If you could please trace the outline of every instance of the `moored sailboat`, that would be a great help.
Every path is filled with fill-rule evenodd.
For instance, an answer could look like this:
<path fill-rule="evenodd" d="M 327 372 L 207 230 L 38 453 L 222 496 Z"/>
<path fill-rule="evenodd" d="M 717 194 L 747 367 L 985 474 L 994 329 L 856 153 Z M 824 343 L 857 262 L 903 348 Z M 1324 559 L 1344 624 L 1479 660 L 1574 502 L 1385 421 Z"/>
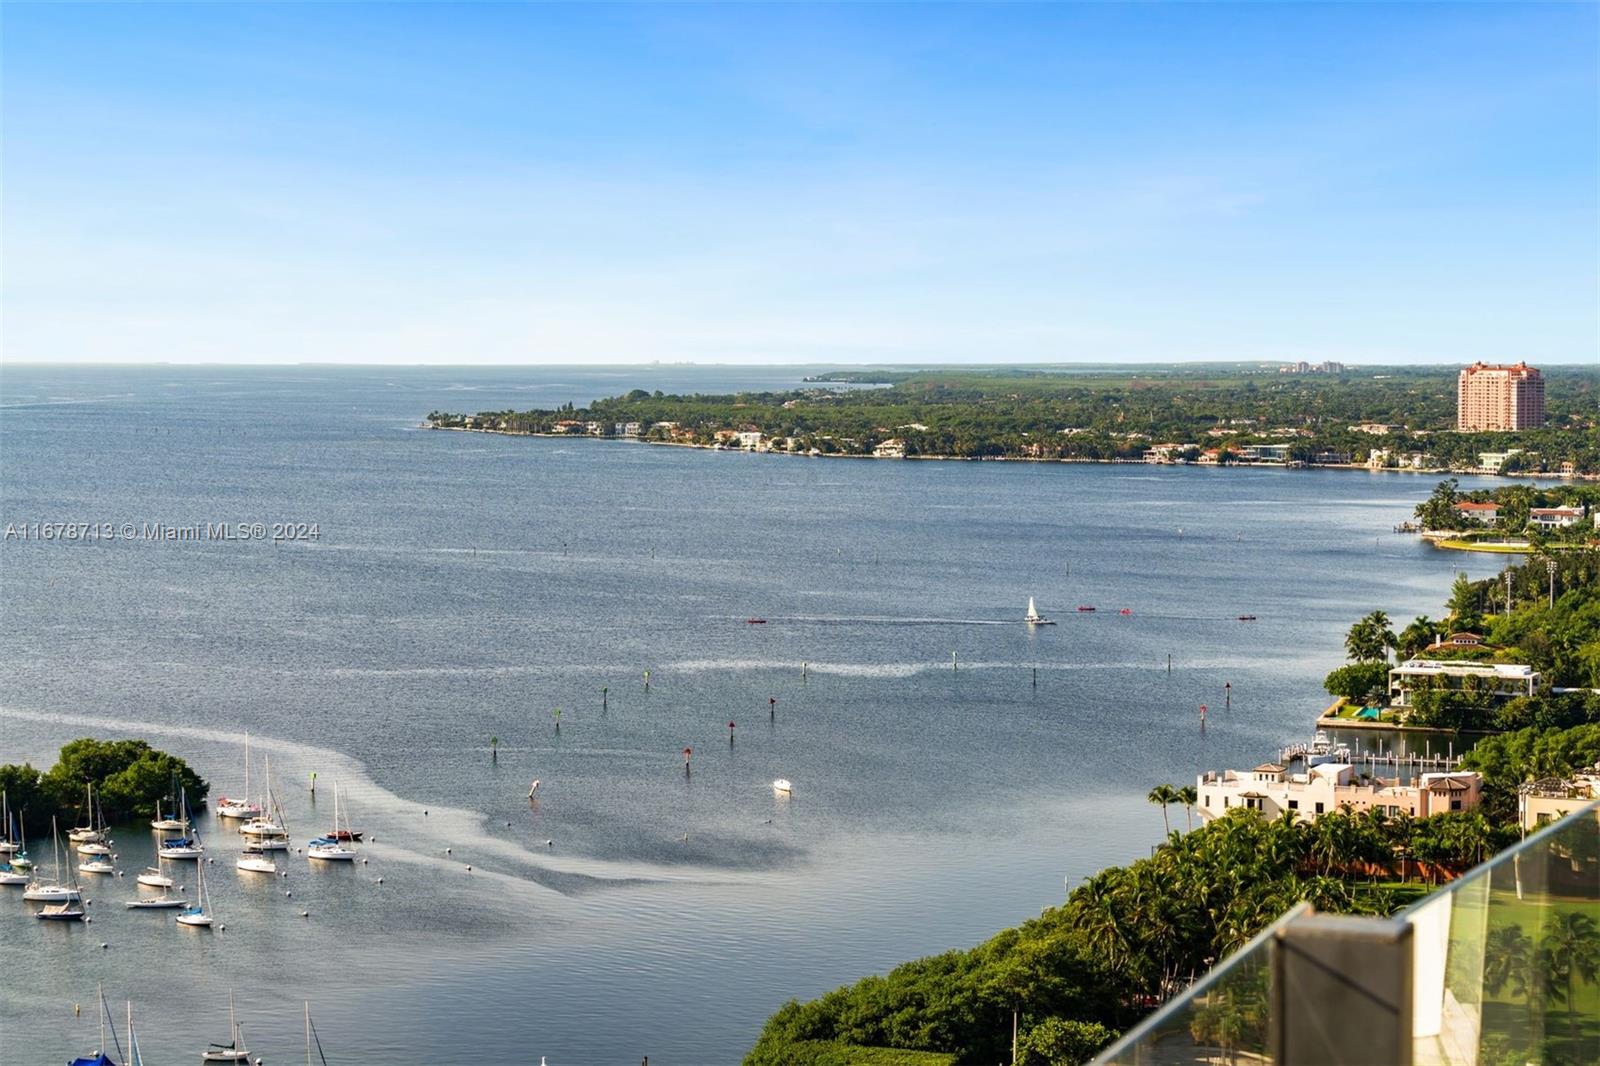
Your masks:
<path fill-rule="evenodd" d="M 230 1007 L 230 1041 L 226 1044 L 212 1042 L 201 1056 L 201 1062 L 212 1063 L 250 1063 L 250 1055 L 244 1044 L 241 1026 L 237 1023 L 233 990 L 230 989 L 229 997 Z"/>
<path fill-rule="evenodd" d="M 216 813 L 218 817 L 230 819 L 250 819 L 262 815 L 261 805 L 249 800 L 250 762 L 250 739 L 247 731 L 244 745 L 245 763 L 244 786 L 243 798 L 235 800 L 225 796 L 218 798 Z"/>
<path fill-rule="evenodd" d="M 199 837 L 198 828 L 193 827 L 188 837 L 163 839 L 158 847 L 158 857 L 170 859 L 198 860 L 204 852 L 204 846 Z M 180 792 L 180 819 L 186 824 L 192 824 L 187 807 L 185 792 Z"/>
<path fill-rule="evenodd" d="M 341 807 L 339 786 L 335 781 L 334 792 L 334 824 L 333 835 L 316 838 L 308 843 L 306 851 L 308 858 L 326 861 L 352 862 L 356 855 L 347 822 L 341 823 Z"/>
<path fill-rule="evenodd" d="M 209 910 L 210 897 L 206 887 L 204 872 L 204 864 L 197 865 L 198 887 L 196 901 L 175 917 L 176 922 L 184 926 L 207 928 L 213 926 L 213 918 Z"/>
<path fill-rule="evenodd" d="M 50 879 L 37 878 L 25 887 L 23 899 L 35 902 L 58 903 L 72 902 L 80 899 L 81 894 L 75 882 L 71 886 L 62 884 L 60 856 L 60 835 L 54 818 L 52 818 L 52 836 L 54 859 L 54 877 Z"/>

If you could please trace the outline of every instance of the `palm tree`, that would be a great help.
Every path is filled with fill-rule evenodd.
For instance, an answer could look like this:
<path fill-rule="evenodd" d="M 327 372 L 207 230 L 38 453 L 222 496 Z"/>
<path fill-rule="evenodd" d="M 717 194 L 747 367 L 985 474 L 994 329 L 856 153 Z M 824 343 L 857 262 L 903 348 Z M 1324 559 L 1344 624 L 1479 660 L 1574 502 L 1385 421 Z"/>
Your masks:
<path fill-rule="evenodd" d="M 1197 786 L 1187 785 L 1178 789 L 1178 801 L 1184 805 L 1186 810 L 1186 825 L 1192 831 L 1192 818 L 1198 798 Z"/>
<path fill-rule="evenodd" d="M 1600 976 L 1600 925 L 1591 915 L 1575 910 L 1567 910 L 1555 918 L 1538 951 L 1540 966 L 1547 979 L 1547 990 L 1566 1004 L 1568 1021 L 1569 1051 L 1573 1062 L 1581 1061 L 1577 1020 L 1578 1012 L 1574 1000 L 1574 985 L 1578 979 L 1593 985 Z"/>
<path fill-rule="evenodd" d="M 1439 624 L 1425 615 L 1418 616 L 1399 634 L 1396 647 L 1399 655 L 1403 659 L 1413 657 L 1431 644 Z"/>
<path fill-rule="evenodd" d="M 1534 942 L 1522 932 L 1519 924 L 1491 929 L 1486 938 L 1483 978 L 1485 990 L 1491 995 L 1497 995 L 1508 986 L 1513 997 L 1522 998 L 1528 994 L 1530 987 L 1531 965 L 1534 960 Z"/>
<path fill-rule="evenodd" d="M 1174 786 L 1169 784 L 1160 784 L 1151 789 L 1147 796 L 1147 801 L 1161 806 L 1166 835 L 1170 837 L 1171 833 L 1167 810 L 1168 806 L 1174 803 L 1181 802 L 1178 789 Z"/>

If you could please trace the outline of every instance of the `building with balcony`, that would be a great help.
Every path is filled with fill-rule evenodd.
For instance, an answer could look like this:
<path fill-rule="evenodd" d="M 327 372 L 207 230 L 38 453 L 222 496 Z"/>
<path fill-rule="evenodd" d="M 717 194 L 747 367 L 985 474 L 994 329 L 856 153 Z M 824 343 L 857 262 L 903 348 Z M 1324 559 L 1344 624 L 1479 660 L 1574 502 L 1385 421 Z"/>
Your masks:
<path fill-rule="evenodd" d="M 1478 690 L 1500 699 L 1535 695 L 1541 676 L 1539 672 L 1525 664 L 1500 664 L 1410 659 L 1389 670 L 1389 704 L 1397 709 L 1415 706 L 1415 693 L 1429 689 Z"/>
<path fill-rule="evenodd" d="M 1514 365 L 1488 365 L 1480 362 L 1463 369 L 1458 376 L 1458 429 L 1465 431 L 1517 431 L 1541 427 L 1545 417 L 1545 391 L 1541 372 L 1520 362 Z"/>
<path fill-rule="evenodd" d="M 1475 808 L 1481 798 L 1482 778 L 1474 772 L 1426 773 L 1414 782 L 1359 776 L 1352 764 L 1327 762 L 1309 767 L 1305 772 L 1293 773 L 1284 765 L 1268 763 L 1249 771 L 1210 771 L 1197 777 L 1198 811 L 1203 822 L 1242 807 L 1274 819 L 1288 811 L 1298 820 L 1313 820 L 1319 815 L 1344 808 L 1358 812 L 1375 809 L 1391 815 L 1405 814 L 1415 818 Z"/>
<path fill-rule="evenodd" d="M 1545 530 L 1571 527 L 1582 521 L 1585 516 L 1582 507 L 1554 507 L 1552 508 L 1531 508 L 1529 522 Z"/>

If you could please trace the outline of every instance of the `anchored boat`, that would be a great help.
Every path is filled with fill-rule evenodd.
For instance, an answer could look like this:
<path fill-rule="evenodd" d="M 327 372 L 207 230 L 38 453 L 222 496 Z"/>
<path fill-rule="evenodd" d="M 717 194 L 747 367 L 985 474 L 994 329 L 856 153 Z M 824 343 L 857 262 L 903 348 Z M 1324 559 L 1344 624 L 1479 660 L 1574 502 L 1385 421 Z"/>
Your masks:
<path fill-rule="evenodd" d="M 1034 598 L 1030 595 L 1027 610 L 1025 616 L 1025 620 L 1028 625 L 1032 626 L 1055 625 L 1054 621 L 1040 615 L 1036 608 Z"/>

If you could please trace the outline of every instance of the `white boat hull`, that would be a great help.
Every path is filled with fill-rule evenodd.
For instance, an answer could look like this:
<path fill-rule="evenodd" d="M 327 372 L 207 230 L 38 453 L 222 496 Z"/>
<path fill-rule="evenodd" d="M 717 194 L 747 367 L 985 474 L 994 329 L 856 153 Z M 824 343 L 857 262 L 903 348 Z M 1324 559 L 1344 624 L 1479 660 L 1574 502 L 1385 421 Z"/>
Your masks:
<path fill-rule="evenodd" d="M 0 885 L 26 885 L 29 879 L 26 873 L 8 872 L 6 873 L 0 873 Z"/>
<path fill-rule="evenodd" d="M 81 862 L 78 867 L 79 873 L 104 875 L 115 873 L 115 868 L 110 862 Z"/>
<path fill-rule="evenodd" d="M 79 855 L 107 855 L 111 854 L 111 848 L 105 844 L 99 843 L 80 844 L 76 850 Z"/>
<path fill-rule="evenodd" d="M 125 907 L 129 909 L 173 909 L 188 905 L 188 901 L 182 898 L 156 897 L 156 898 L 132 900 L 126 901 Z"/>
<path fill-rule="evenodd" d="M 76 889 L 60 886 L 27 887 L 22 898 L 28 901 L 36 902 L 59 903 L 77 900 L 81 897 L 81 892 Z"/>
<path fill-rule="evenodd" d="M 203 853 L 201 849 L 187 848 L 178 848 L 168 849 L 164 848 L 159 850 L 159 856 L 166 859 L 187 860 L 197 860 Z"/>
<path fill-rule="evenodd" d="M 324 861 L 347 862 L 352 862 L 356 855 L 355 851 L 339 848 L 311 848 L 307 850 L 307 858 Z"/>
<path fill-rule="evenodd" d="M 174 879 L 164 875 L 145 873 L 138 876 L 136 880 L 139 885 L 154 887 L 168 888 L 174 886 Z"/>
<path fill-rule="evenodd" d="M 166 832 L 186 832 L 190 828 L 186 823 L 172 819 L 153 820 L 150 824 L 151 830 Z"/>
<path fill-rule="evenodd" d="M 242 871 L 272 874 L 276 874 L 278 870 L 276 863 L 268 859 L 241 858 L 236 863 L 236 868 Z"/>
<path fill-rule="evenodd" d="M 13 854 L 20 850 L 20 845 L 7 841 L 0 841 L 0 854 L 8 855 Z"/>
<path fill-rule="evenodd" d="M 36 913 L 36 917 L 43 920 L 70 921 L 82 921 L 85 917 L 85 910 L 80 906 L 64 904 L 54 907 L 48 907 Z"/>
<path fill-rule="evenodd" d="M 245 1051 L 209 1051 L 202 1054 L 202 1062 L 241 1063 L 250 1063 L 249 1053 Z"/>
<path fill-rule="evenodd" d="M 183 925 L 193 927 L 209 927 L 214 923 L 210 915 L 200 914 L 190 914 L 186 913 L 176 916 L 176 922 Z"/>

